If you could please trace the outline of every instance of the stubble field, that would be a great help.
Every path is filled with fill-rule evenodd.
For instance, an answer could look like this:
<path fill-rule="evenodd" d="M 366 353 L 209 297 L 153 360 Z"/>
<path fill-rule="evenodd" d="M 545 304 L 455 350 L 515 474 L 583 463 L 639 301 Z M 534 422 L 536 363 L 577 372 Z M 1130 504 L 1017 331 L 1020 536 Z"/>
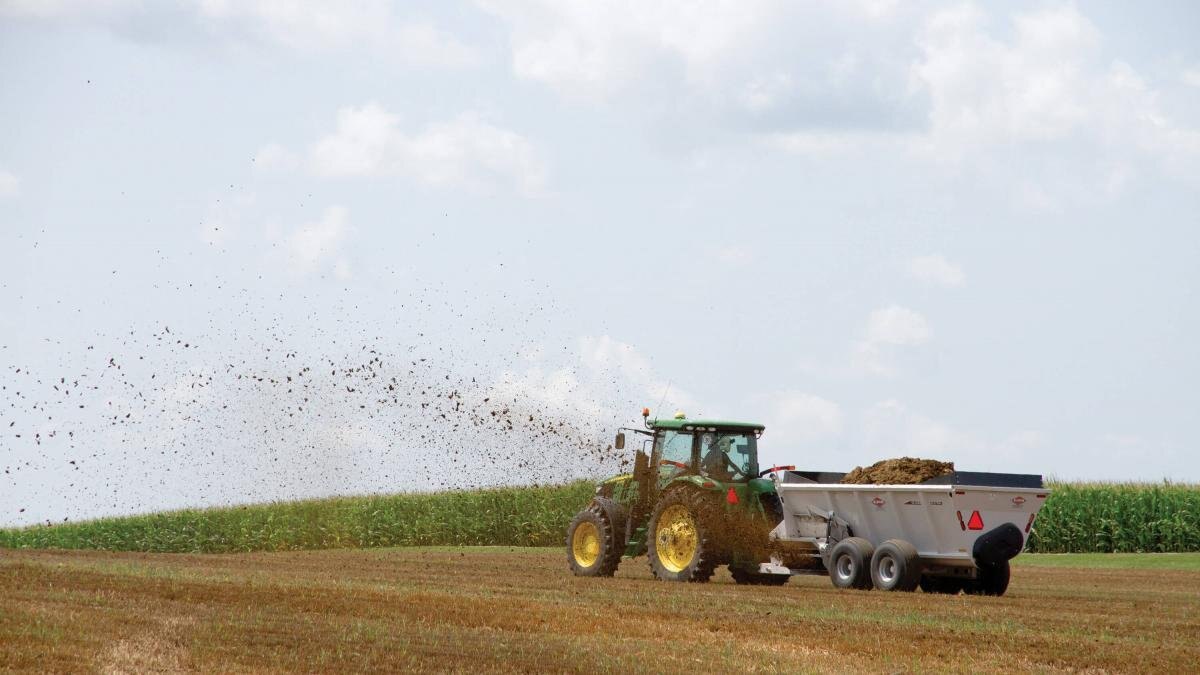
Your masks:
<path fill-rule="evenodd" d="M 1200 554 L 1108 556 L 1023 556 L 1016 560 L 1010 592 L 1002 598 L 838 591 L 821 577 L 796 578 L 783 588 L 737 587 L 723 571 L 708 585 L 669 584 L 651 580 L 644 558 L 625 562 L 615 579 L 577 579 L 568 574 L 561 549 L 475 547 L 345 550 L 210 555 L 45 551 L 0 551 L 0 668 L 90 672 L 427 670 L 446 671 L 902 671 L 1193 671 L 1200 662 Z"/>

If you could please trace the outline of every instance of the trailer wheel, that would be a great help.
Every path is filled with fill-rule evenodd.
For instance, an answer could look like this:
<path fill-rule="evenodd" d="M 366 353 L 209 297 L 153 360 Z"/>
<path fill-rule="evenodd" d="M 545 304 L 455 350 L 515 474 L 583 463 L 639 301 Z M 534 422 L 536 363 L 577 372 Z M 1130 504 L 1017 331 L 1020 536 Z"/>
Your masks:
<path fill-rule="evenodd" d="M 685 490 L 675 490 L 665 495 L 657 504 L 650 520 L 647 536 L 647 552 L 652 573 L 655 578 L 662 580 L 692 582 L 705 582 L 711 579 L 718 557 L 714 528 L 717 517 L 711 514 L 711 506 L 701 495 Z"/>
<path fill-rule="evenodd" d="M 750 585 L 781 586 L 787 583 L 791 575 L 783 574 L 777 574 L 761 573 L 739 568 L 735 568 L 731 567 L 729 571 L 736 584 Z"/>
<path fill-rule="evenodd" d="M 917 550 L 907 541 L 892 539 L 884 542 L 876 549 L 871 560 L 871 578 L 876 588 L 887 591 L 911 592 L 917 588 L 921 579 L 921 563 Z"/>
<path fill-rule="evenodd" d="M 1001 596 L 1006 592 L 1010 579 L 1010 562 L 1006 560 L 995 564 L 982 566 L 978 570 L 978 575 L 974 582 L 966 588 L 966 593 L 974 595 Z"/>
<path fill-rule="evenodd" d="M 576 576 L 613 576 L 620 562 L 622 554 L 614 526 L 601 506 L 592 503 L 572 520 L 567 530 L 566 550 L 569 567 Z"/>
<path fill-rule="evenodd" d="M 922 576 L 919 583 L 921 590 L 926 593 L 946 594 L 955 595 L 964 590 L 972 580 L 949 577 L 940 577 Z"/>
<path fill-rule="evenodd" d="M 829 572 L 832 583 L 836 588 L 868 590 L 872 587 L 870 564 L 874 551 L 869 541 L 858 537 L 850 537 L 839 542 L 835 545 L 829 557 Z"/>

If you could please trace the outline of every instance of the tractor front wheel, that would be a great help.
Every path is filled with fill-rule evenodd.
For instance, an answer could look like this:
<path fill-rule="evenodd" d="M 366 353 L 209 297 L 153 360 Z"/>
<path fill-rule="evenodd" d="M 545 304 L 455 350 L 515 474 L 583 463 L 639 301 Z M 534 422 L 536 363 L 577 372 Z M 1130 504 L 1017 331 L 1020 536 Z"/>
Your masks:
<path fill-rule="evenodd" d="M 651 571 L 656 578 L 662 580 L 693 582 L 706 582 L 712 577 L 716 563 L 716 543 L 713 539 L 712 518 L 708 516 L 709 509 L 701 496 L 684 490 L 677 490 L 666 495 L 659 501 L 650 520 L 647 544 Z"/>
<path fill-rule="evenodd" d="M 570 569 L 576 576 L 613 576 L 621 560 L 622 551 L 619 545 L 614 526 L 602 508 L 593 503 L 576 515 L 567 528 L 566 551 Z"/>

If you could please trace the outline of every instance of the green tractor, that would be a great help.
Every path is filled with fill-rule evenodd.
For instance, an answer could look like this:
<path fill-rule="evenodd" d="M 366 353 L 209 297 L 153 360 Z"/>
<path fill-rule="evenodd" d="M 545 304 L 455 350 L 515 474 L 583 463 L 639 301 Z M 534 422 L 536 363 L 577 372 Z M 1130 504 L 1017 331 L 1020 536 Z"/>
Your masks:
<path fill-rule="evenodd" d="M 771 556 L 768 534 L 783 518 L 774 483 L 763 476 L 785 467 L 758 468 L 757 441 L 765 427 L 757 423 L 688 419 L 681 413 L 668 420 L 649 420 L 649 409 L 642 409 L 645 429 L 622 428 L 616 436 L 615 448 L 625 449 L 625 430 L 645 436 L 642 448 L 636 452 L 633 473 L 616 476 L 600 483 L 590 504 L 569 523 L 566 540 L 569 567 L 578 576 L 613 576 L 621 560 L 647 554 L 653 575 L 660 580 L 707 582 L 718 565 L 727 564 L 736 583 L 778 585 L 786 583 L 789 576 L 759 573 L 759 565 Z"/>

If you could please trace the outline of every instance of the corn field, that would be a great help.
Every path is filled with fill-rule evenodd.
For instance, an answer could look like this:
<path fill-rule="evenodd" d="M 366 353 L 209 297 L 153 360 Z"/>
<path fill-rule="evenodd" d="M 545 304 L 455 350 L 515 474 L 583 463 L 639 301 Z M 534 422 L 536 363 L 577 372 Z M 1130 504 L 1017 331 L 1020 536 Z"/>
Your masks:
<path fill-rule="evenodd" d="M 0 531 L 0 548 L 56 548 L 159 552 L 236 552 L 396 546 L 463 545 L 561 546 L 568 521 L 594 494 L 594 484 L 582 481 L 560 486 L 520 487 L 437 493 L 364 496 L 170 512 Z M 1034 552 L 1166 552 L 1200 551 L 1200 486 L 1169 484 L 1101 484 L 1055 483 L 1030 537 L 1027 549 Z"/>
<path fill-rule="evenodd" d="M 581 481 L 562 486 L 501 488 L 435 493 L 349 497 L 222 508 L 187 510 L 0 531 L 0 548 L 56 548 L 130 551 L 211 553 L 398 546 L 465 545 L 549 546 L 563 544 L 566 523 L 594 494 L 594 484 Z"/>
<path fill-rule="evenodd" d="M 1121 483 L 1055 483 L 1050 486 L 1053 491 L 1038 516 L 1027 549 L 1034 552 L 1175 552 L 1200 551 L 1200 486 L 1165 483 L 1157 484 Z"/>

